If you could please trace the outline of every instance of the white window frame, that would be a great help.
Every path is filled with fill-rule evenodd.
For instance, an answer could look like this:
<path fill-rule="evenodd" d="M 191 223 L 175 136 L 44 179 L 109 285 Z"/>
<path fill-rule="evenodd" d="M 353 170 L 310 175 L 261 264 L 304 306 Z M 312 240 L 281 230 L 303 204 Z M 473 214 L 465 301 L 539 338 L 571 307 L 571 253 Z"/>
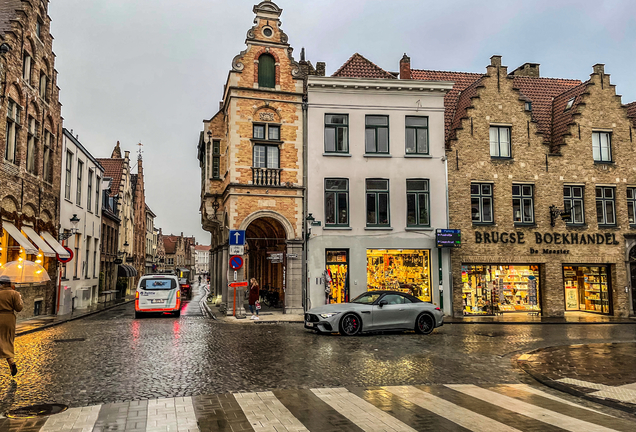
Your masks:
<path fill-rule="evenodd" d="M 592 134 L 593 154 L 593 158 L 595 162 L 599 162 L 606 163 L 612 162 L 612 154 L 611 143 L 612 133 L 607 131 L 593 131 Z"/>
<path fill-rule="evenodd" d="M 489 134 L 490 138 L 490 154 L 492 158 L 499 158 L 508 159 L 512 158 L 511 151 L 511 126 L 491 125 Z M 507 141 L 502 141 L 502 131 L 506 131 L 507 137 Z"/>

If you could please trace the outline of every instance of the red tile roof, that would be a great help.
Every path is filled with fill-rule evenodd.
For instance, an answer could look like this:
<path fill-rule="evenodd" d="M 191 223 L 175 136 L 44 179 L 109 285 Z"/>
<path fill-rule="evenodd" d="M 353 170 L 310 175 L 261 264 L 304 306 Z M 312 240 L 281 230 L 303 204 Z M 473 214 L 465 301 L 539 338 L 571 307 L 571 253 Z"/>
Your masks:
<path fill-rule="evenodd" d="M 208 251 L 210 250 L 210 246 L 200 245 L 196 245 L 195 248 L 196 250 L 203 251 Z"/>
<path fill-rule="evenodd" d="M 384 70 L 359 54 L 356 53 L 331 76 L 336 77 L 361 78 L 377 78 L 396 79 L 396 76 Z"/>
<path fill-rule="evenodd" d="M 484 74 L 463 72 L 438 71 L 428 70 L 419 70 L 411 69 L 411 79 L 433 81 L 450 81 L 454 82 L 453 88 L 446 94 L 444 99 L 445 111 L 445 134 L 448 139 L 451 127 L 455 114 L 460 93 L 473 84 L 483 76 Z"/>
<path fill-rule="evenodd" d="M 628 118 L 629 117 L 632 121 L 635 128 L 636 126 L 636 101 L 635 101 L 626 105 Z"/>
<path fill-rule="evenodd" d="M 98 158 L 97 157 L 97 161 L 104 167 L 105 172 L 104 176 L 108 178 L 112 178 L 112 180 L 110 196 L 116 196 L 119 192 L 123 170 L 124 163 L 124 159 Z"/>
<path fill-rule="evenodd" d="M 552 128 L 550 140 L 552 151 L 558 151 L 558 146 L 564 144 L 564 138 L 569 130 L 569 126 L 573 121 L 573 116 L 577 111 L 577 107 L 581 101 L 582 95 L 587 89 L 588 82 L 585 82 L 569 89 L 561 94 L 555 97 L 551 105 L 552 107 Z M 574 98 L 572 106 L 566 111 L 567 103 Z"/>
<path fill-rule="evenodd" d="M 477 96 L 477 90 L 481 85 L 482 87 L 483 77 L 475 81 L 463 91 L 461 92 L 456 100 L 456 106 L 454 115 L 453 115 L 449 133 L 447 133 L 447 137 L 451 139 L 455 138 L 457 129 L 461 127 L 461 120 L 466 117 L 468 108 L 472 106 L 472 99 Z"/>
<path fill-rule="evenodd" d="M 174 254 L 176 253 L 177 245 L 177 241 L 178 237 L 174 236 L 164 236 L 163 238 L 165 253 L 168 254 Z"/>

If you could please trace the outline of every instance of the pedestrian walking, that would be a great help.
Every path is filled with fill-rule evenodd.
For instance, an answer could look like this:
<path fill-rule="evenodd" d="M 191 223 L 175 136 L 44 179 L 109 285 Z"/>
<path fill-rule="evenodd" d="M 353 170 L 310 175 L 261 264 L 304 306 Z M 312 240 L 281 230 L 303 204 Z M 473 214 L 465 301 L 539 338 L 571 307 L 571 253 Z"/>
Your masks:
<path fill-rule="evenodd" d="M 201 285 L 202 280 L 202 276 L 200 275 L 199 274 L 198 279 L 199 285 Z"/>
<path fill-rule="evenodd" d="M 15 376 L 18 372 L 16 364 L 14 360 L 14 345 L 16 326 L 16 317 L 14 312 L 20 312 L 23 308 L 23 302 L 20 293 L 17 292 L 8 277 L 2 276 L 0 279 L 0 358 L 6 359 L 11 371 L 11 375 Z"/>
<path fill-rule="evenodd" d="M 257 303 L 259 303 L 259 295 L 260 297 L 258 281 L 253 277 L 250 281 L 249 297 L 248 300 L 250 311 L 252 314 L 251 320 L 259 320 L 259 316 L 258 318 L 260 303 L 257 308 Z"/>

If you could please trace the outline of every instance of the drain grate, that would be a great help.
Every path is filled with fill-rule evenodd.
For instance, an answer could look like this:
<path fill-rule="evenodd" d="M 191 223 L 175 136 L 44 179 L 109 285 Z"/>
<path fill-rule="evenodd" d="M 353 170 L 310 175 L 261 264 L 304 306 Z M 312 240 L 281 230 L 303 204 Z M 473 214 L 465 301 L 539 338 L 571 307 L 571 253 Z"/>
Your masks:
<path fill-rule="evenodd" d="M 40 405 L 37 405 L 26 407 L 19 408 L 5 413 L 5 417 L 10 418 L 31 418 L 48 416 L 60 413 L 66 411 L 68 408 L 68 406 L 60 404 L 44 404 Z"/>
<path fill-rule="evenodd" d="M 59 343 L 78 342 L 81 342 L 85 341 L 85 338 L 76 338 L 74 339 L 63 339 L 55 340 L 52 342 Z"/>

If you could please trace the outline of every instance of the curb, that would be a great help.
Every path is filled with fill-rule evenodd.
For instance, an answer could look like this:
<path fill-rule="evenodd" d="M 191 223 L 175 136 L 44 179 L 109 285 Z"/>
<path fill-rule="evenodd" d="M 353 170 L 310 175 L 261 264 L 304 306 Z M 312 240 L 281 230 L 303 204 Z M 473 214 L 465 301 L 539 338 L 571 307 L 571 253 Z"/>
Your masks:
<path fill-rule="evenodd" d="M 547 377 L 539 372 L 533 371 L 531 367 L 524 361 L 520 361 L 516 359 L 514 361 L 519 368 L 541 384 L 559 391 L 596 403 L 603 405 L 632 414 L 636 414 L 636 405 L 627 404 L 620 401 L 592 396 L 588 393 L 576 389 L 571 386 L 559 382 Z M 550 347 L 537 349 L 524 354 L 530 355 L 538 353 L 552 347 Z"/>
<path fill-rule="evenodd" d="M 32 329 L 17 333 L 15 336 L 17 337 L 37 332 L 43 330 L 61 325 L 65 323 L 81 319 L 90 316 L 98 314 L 117 307 L 131 303 L 136 300 L 132 299 L 113 305 L 104 308 L 96 311 L 89 312 L 85 314 L 79 315 L 75 317 L 72 317 L 66 320 L 52 323 L 48 324 Z"/>
<path fill-rule="evenodd" d="M 444 321 L 444 325 L 451 325 L 455 324 L 466 325 L 636 325 L 636 321 L 627 321 L 605 322 L 530 322 L 526 321 L 516 322 L 477 322 L 471 321 L 467 322 L 461 321 Z"/>
<path fill-rule="evenodd" d="M 215 320 L 217 320 L 216 316 L 215 315 L 211 310 L 208 304 L 207 303 L 207 298 L 210 292 L 208 288 L 205 286 L 203 286 L 205 293 L 203 297 L 199 302 L 199 306 L 201 310 L 206 317 L 211 318 Z"/>
<path fill-rule="evenodd" d="M 254 321 L 254 324 L 260 325 L 263 324 L 304 324 L 304 321 L 295 321 L 287 320 L 267 321 L 262 321 L 258 320 L 260 321 Z"/>

